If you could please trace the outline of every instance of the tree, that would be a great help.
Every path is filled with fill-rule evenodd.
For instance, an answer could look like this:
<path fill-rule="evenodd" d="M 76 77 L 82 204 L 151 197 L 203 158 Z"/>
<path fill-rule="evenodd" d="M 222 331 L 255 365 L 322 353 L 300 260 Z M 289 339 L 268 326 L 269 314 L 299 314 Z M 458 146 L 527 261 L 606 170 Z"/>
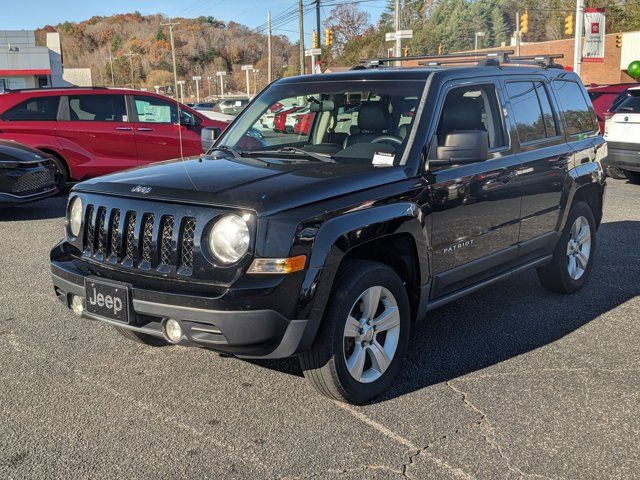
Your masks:
<path fill-rule="evenodd" d="M 147 76 L 147 80 L 146 84 L 149 89 L 153 91 L 153 87 L 157 85 L 160 86 L 172 85 L 174 80 L 172 72 L 164 70 L 152 70 Z"/>
<path fill-rule="evenodd" d="M 363 34 L 370 25 L 370 15 L 366 12 L 362 11 L 356 4 L 339 4 L 331 10 L 329 15 L 324 22 L 324 27 L 332 30 L 334 35 L 334 41 L 333 50 L 335 54 L 339 55 L 342 51 L 346 43 Z"/>

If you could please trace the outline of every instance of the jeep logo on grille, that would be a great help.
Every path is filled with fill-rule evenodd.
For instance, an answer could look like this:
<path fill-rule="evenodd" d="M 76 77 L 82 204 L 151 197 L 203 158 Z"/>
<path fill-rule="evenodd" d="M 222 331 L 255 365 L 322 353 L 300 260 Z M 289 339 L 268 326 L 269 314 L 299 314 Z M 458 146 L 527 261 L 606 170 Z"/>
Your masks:
<path fill-rule="evenodd" d="M 139 185 L 131 189 L 131 192 L 133 193 L 148 194 L 150 191 L 151 193 L 152 188 L 150 187 Z"/>

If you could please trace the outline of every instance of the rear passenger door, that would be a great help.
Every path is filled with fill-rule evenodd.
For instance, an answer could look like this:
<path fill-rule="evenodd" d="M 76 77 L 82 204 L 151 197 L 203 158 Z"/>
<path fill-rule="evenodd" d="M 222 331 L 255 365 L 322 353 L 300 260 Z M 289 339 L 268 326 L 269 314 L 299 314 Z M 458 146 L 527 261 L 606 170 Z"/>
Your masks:
<path fill-rule="evenodd" d="M 509 122 L 514 133 L 512 137 L 518 146 L 521 165 L 518 175 L 518 183 L 522 193 L 521 223 L 519 237 L 520 246 L 519 261 L 523 263 L 547 253 L 548 246 L 555 245 L 554 237 L 560 216 L 561 198 L 569 162 L 573 153 L 566 141 L 559 124 L 559 118 L 550 99 L 550 87 L 544 77 L 534 78 L 527 76 L 525 81 L 520 77 L 503 78 L 507 100 Z"/>
<path fill-rule="evenodd" d="M 136 166 L 137 158 L 132 127 L 128 120 L 124 95 L 105 93 L 103 94 L 84 94 L 70 95 L 62 97 L 65 111 L 57 126 L 57 134 L 59 142 L 64 151 L 62 155 L 67 155 L 74 159 L 74 163 L 82 165 L 83 176 L 93 177 Z"/>

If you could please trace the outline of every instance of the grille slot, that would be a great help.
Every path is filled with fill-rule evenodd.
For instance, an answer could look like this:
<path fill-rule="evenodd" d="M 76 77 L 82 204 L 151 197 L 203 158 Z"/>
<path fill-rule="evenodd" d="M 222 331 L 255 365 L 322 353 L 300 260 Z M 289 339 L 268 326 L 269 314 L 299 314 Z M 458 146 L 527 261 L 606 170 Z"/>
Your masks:
<path fill-rule="evenodd" d="M 120 238 L 118 230 L 120 225 L 120 209 L 114 209 L 111 214 L 110 233 L 110 253 L 115 259 L 119 259 L 121 250 L 120 242 Z"/>
<path fill-rule="evenodd" d="M 135 260 L 135 251 L 134 247 L 135 243 L 135 237 L 134 239 L 136 224 L 136 212 L 128 212 L 125 222 L 125 257 L 130 260 Z"/>
<path fill-rule="evenodd" d="M 94 206 L 90 204 L 86 209 L 85 220 L 86 230 L 85 234 L 84 241 L 85 250 L 89 252 L 90 254 L 93 253 L 94 237 L 94 231 L 93 218 Z"/>
<path fill-rule="evenodd" d="M 161 234 L 160 249 L 160 263 L 164 265 L 171 265 L 172 261 L 171 254 L 172 236 L 173 234 L 174 220 L 172 216 L 163 217 Z"/>
<path fill-rule="evenodd" d="M 193 268 L 193 255 L 195 232 L 196 223 L 194 218 L 184 218 L 182 226 L 182 236 L 181 247 L 180 266 L 187 268 Z"/>
<path fill-rule="evenodd" d="M 143 219 L 142 232 L 141 231 L 142 241 L 141 254 L 142 260 L 151 264 L 152 260 L 152 253 L 153 241 L 152 237 L 154 222 L 154 214 L 146 214 Z"/>
<path fill-rule="evenodd" d="M 106 211 L 106 207 L 99 207 L 96 219 L 97 238 L 96 255 L 105 255 L 105 229 Z"/>

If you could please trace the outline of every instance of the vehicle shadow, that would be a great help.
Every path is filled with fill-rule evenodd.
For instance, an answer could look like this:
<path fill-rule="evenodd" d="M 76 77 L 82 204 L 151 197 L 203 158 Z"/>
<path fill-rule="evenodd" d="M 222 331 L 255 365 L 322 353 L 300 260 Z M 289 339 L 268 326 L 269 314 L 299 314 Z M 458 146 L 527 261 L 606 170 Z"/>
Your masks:
<path fill-rule="evenodd" d="M 552 343 L 587 324 L 599 316 L 640 294 L 640 250 L 637 246 L 637 233 L 640 229 L 640 222 L 623 221 L 603 224 L 599 231 L 596 257 L 588 283 L 581 291 L 573 295 L 561 295 L 548 292 L 539 284 L 535 271 L 528 272 L 508 282 L 501 282 L 431 312 L 425 319 L 414 324 L 409 350 L 400 373 L 390 390 L 373 402 L 379 403 L 480 370 Z M 258 361 L 257 365 L 295 375 L 302 375 L 296 359 L 280 361 Z"/>
<path fill-rule="evenodd" d="M 62 217 L 66 215 L 66 207 L 68 194 L 67 190 L 57 195 L 34 202 L 6 207 L 0 208 L 0 222 L 9 221 L 24 221 L 50 219 Z"/>

